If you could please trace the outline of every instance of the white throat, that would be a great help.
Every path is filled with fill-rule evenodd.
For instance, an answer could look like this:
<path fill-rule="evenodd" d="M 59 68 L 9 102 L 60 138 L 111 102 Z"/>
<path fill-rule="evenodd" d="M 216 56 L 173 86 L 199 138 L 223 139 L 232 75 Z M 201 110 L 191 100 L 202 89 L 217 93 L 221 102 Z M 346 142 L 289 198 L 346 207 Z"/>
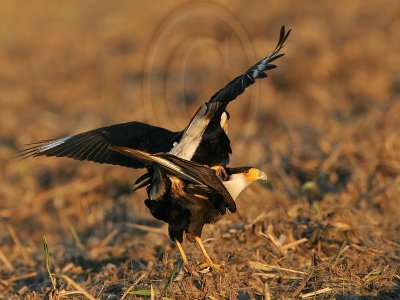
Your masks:
<path fill-rule="evenodd" d="M 227 181 L 223 181 L 223 183 L 225 187 L 228 191 L 234 200 L 235 200 L 246 187 L 252 183 L 248 181 L 247 182 L 245 175 L 242 173 L 237 173 L 239 174 L 234 174 L 230 175 L 230 179 Z"/>

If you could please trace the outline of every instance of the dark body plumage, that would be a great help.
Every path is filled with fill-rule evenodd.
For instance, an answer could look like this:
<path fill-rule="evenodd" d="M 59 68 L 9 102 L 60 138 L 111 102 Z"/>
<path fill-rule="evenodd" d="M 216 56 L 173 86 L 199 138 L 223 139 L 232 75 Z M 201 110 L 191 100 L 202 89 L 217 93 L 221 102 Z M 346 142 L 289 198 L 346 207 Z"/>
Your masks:
<path fill-rule="evenodd" d="M 186 237 L 189 241 L 194 242 L 194 236 L 200 237 L 204 225 L 219 221 L 226 212 L 226 206 L 225 204 L 219 195 L 213 195 L 213 193 L 196 194 L 191 194 L 184 191 L 184 193 L 177 195 L 173 193 L 170 195 L 154 200 L 146 199 L 145 204 L 149 209 L 152 215 L 157 219 L 165 222 L 169 225 L 168 230 L 170 238 L 174 241 L 175 239 L 182 243 L 184 232 Z M 200 195 L 208 198 L 200 198 Z M 183 189 L 187 188 L 184 184 Z M 201 189 L 195 188 L 197 190 Z"/>
<path fill-rule="evenodd" d="M 236 212 L 236 206 L 230 209 L 222 195 L 210 189 L 204 189 L 204 187 L 194 184 L 188 184 L 182 181 L 178 181 L 181 185 L 182 191 L 177 194 L 176 191 L 171 190 L 171 180 L 165 175 L 165 181 L 169 187 L 163 196 L 152 200 L 146 198 L 145 204 L 149 209 L 152 215 L 157 219 L 165 222 L 169 224 L 168 230 L 171 239 L 182 242 L 184 233 L 189 241 L 194 242 L 194 236 L 201 237 L 202 231 L 204 225 L 218 222 L 224 216 L 228 209 L 231 213 Z M 227 181 L 230 175 L 243 172 L 251 167 L 244 168 L 225 168 L 228 175 Z M 151 173 L 158 172 L 153 168 L 149 171 L 151 177 L 155 176 Z"/>
<path fill-rule="evenodd" d="M 204 224 L 214 223 L 221 219 L 228 209 L 231 213 L 236 211 L 236 205 L 232 197 L 229 192 L 213 170 L 201 164 L 184 160 L 170 154 L 161 153 L 152 155 L 138 150 L 121 147 L 109 147 L 113 150 L 141 161 L 148 169 L 148 176 L 144 179 L 147 183 L 147 191 L 149 199 L 145 199 L 145 203 L 154 217 L 169 224 L 169 234 L 172 240 L 176 240 L 182 242 L 184 232 L 189 240 L 194 241 L 194 237 L 200 237 Z M 228 175 L 235 173 L 243 172 L 247 168 L 235 169 L 226 168 Z"/>

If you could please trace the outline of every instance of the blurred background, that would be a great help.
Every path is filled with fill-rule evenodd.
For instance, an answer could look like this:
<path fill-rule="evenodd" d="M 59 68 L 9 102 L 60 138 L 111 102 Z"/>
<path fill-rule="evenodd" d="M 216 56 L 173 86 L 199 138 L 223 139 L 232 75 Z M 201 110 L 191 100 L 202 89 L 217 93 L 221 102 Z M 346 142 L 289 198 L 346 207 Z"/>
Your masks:
<path fill-rule="evenodd" d="M 238 201 L 239 214 L 229 216 L 219 224 L 206 227 L 204 235 L 210 238 L 209 246 L 214 256 L 224 261 L 227 251 L 233 251 L 235 273 L 249 269 L 245 259 L 270 260 L 275 250 L 269 241 L 261 240 L 252 226 L 268 227 L 283 244 L 307 237 L 307 243 L 289 253 L 292 259 L 279 261 L 304 271 L 313 269 L 310 260 L 312 250 L 323 260 L 337 254 L 342 244 L 346 240 L 349 256 L 341 271 L 356 269 L 363 283 L 348 286 L 347 292 L 376 295 L 382 290 L 391 289 L 393 280 L 399 273 L 400 237 L 399 232 L 400 150 L 400 77 L 400 2 L 387 0 L 377 5 L 376 1 L 240 1 L 191 2 L 187 1 L 0 1 L 0 276 L 0 294 L 21 296 L 44 295 L 50 286 L 43 267 L 42 238 L 48 239 L 56 271 L 68 273 L 98 297 L 103 297 L 108 283 L 119 283 L 117 295 L 133 282 L 137 272 L 158 266 L 163 272 L 147 276 L 143 283 L 163 286 L 172 264 L 179 257 L 165 235 L 165 225 L 154 221 L 143 204 L 144 191 L 130 193 L 130 185 L 143 171 L 60 158 L 33 158 L 20 161 L 14 158 L 24 144 L 78 133 L 111 124 L 137 120 L 176 130 L 184 128 L 198 107 L 229 81 L 272 51 L 276 44 L 281 24 L 293 30 L 284 51 L 286 55 L 277 61 L 278 68 L 270 72 L 268 78 L 259 81 L 228 107 L 231 114 L 230 130 L 233 152 L 230 165 L 251 165 L 267 171 L 270 181 L 267 185 L 257 184 L 245 191 Z M 244 289 L 249 296 L 262 294 L 265 279 L 256 278 L 251 285 L 239 275 L 233 279 L 222 279 L 219 288 L 229 290 L 232 298 Z M 175 297 L 204 297 L 204 290 L 173 283 L 168 293 Z M 270 283 L 272 294 L 292 295 L 297 281 L 289 281 L 283 286 L 273 279 Z M 379 270 L 380 283 L 368 288 L 370 279 L 364 277 L 372 270 Z M 188 246 L 190 255 L 197 256 L 197 250 Z M 202 277 L 202 285 L 213 285 Z M 373 250 L 356 250 L 351 245 Z M 232 236 L 221 241 L 225 233 Z M 135 224 L 145 225 L 140 231 Z"/>

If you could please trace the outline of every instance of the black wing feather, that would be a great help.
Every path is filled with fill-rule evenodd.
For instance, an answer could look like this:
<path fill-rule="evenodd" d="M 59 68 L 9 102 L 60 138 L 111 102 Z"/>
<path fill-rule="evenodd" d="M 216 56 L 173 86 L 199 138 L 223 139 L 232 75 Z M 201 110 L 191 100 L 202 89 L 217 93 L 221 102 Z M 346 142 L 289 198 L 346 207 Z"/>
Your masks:
<path fill-rule="evenodd" d="M 285 26 L 281 26 L 279 39 L 277 45 L 272 53 L 262 60 L 253 66 L 243 74 L 237 77 L 231 81 L 223 88 L 216 93 L 211 97 L 210 102 L 229 102 L 235 99 L 244 92 L 245 89 L 254 83 L 256 79 L 266 77 L 265 71 L 270 70 L 276 68 L 276 66 L 271 64 L 270 63 L 278 59 L 285 54 L 279 54 L 280 50 L 284 47 L 286 41 L 291 31 L 291 28 L 287 33 L 285 30 Z"/>
<path fill-rule="evenodd" d="M 101 163 L 105 163 L 135 168 L 142 168 L 144 164 L 132 158 L 112 150 L 108 146 L 119 146 L 133 148 L 145 151 L 150 153 L 167 152 L 173 147 L 173 143 L 179 141 L 182 132 L 173 132 L 166 129 L 139 122 L 128 122 L 104 127 L 75 135 L 75 136 L 32 143 L 29 147 L 21 151 L 19 155 L 21 158 L 40 156 L 46 156 L 67 157 L 79 160 L 86 160 Z"/>

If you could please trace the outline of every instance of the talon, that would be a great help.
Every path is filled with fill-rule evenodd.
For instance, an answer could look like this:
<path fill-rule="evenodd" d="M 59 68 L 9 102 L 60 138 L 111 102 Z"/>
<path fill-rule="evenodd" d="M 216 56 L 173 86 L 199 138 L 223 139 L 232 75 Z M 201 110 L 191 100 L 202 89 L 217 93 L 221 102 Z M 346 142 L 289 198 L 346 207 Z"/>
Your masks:
<path fill-rule="evenodd" d="M 199 246 L 202 253 L 206 261 L 199 266 L 200 269 L 204 269 L 208 267 L 210 267 L 215 270 L 218 271 L 220 271 L 223 267 L 223 265 L 215 264 L 211 259 L 207 253 L 201 240 L 200 237 L 195 237 L 195 240 Z"/>
<path fill-rule="evenodd" d="M 202 270 L 207 268 L 210 267 L 214 270 L 217 271 L 221 271 L 224 267 L 224 265 L 222 264 L 216 264 L 211 261 L 212 260 L 208 261 L 207 259 L 207 261 L 199 265 L 199 269 Z"/>

